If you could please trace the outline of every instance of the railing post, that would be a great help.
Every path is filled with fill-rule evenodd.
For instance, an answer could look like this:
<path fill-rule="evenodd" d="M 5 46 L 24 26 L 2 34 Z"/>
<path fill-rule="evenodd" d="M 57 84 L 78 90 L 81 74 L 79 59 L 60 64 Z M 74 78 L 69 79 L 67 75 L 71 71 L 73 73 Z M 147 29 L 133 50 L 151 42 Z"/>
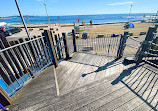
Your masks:
<path fill-rule="evenodd" d="M 51 52 L 51 55 L 53 59 L 52 60 L 56 68 L 57 66 L 58 68 L 58 62 L 56 54 L 54 49 L 54 45 L 52 39 L 53 39 L 51 35 L 51 32 L 48 30 L 44 30 L 44 35 L 46 38 L 50 52 Z"/>
<path fill-rule="evenodd" d="M 65 47 L 66 58 L 68 59 L 70 57 L 69 54 L 69 50 L 67 40 L 66 33 L 62 33 L 62 35 L 64 38 L 63 39 Z"/>
<path fill-rule="evenodd" d="M 76 41 L 76 32 L 74 28 L 72 31 L 73 36 L 73 40 L 74 52 L 77 52 Z"/>
<path fill-rule="evenodd" d="M 157 27 L 155 26 L 150 26 L 147 34 L 145 40 L 144 40 L 136 54 L 135 59 L 136 62 L 138 63 L 142 62 L 143 57 L 146 51 L 147 52 L 148 52 L 150 48 L 151 45 L 150 44 L 154 37 L 154 33 L 156 33 Z"/>
<path fill-rule="evenodd" d="M 117 54 L 117 59 L 119 59 L 123 57 L 124 50 L 126 46 L 126 42 L 129 36 L 128 35 L 128 31 L 125 31 L 123 36 L 122 34 L 121 36 L 119 48 Z"/>

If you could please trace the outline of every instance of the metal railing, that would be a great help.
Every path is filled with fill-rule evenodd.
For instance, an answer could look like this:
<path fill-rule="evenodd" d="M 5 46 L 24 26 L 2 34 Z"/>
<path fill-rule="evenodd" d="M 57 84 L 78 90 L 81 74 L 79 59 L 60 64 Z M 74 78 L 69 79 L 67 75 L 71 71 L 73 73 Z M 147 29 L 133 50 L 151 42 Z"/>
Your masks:
<path fill-rule="evenodd" d="M 12 96 L 16 91 L 24 85 L 27 80 L 34 76 L 40 71 L 52 64 L 52 59 L 48 46 L 47 41 L 45 36 L 42 36 L 38 37 L 34 37 L 30 40 L 26 39 L 25 40 L 21 38 L 21 39 L 14 41 L 9 41 L 9 42 L 4 38 L 0 39 L 0 74 L 1 72 L 0 78 L 0 82 L 2 87 L 8 95 L 8 96 Z"/>
<path fill-rule="evenodd" d="M 149 63 L 153 65 L 158 67 L 158 35 L 156 32 L 154 35 L 154 39 L 148 44 L 150 45 L 149 50 L 144 52 L 144 55 L 143 60 L 144 60 Z"/>
<path fill-rule="evenodd" d="M 141 45 L 142 41 L 136 39 L 140 38 L 138 37 L 133 37 L 129 36 L 127 40 L 124 52 L 124 57 L 127 56 L 133 56 L 131 55 L 135 56 L 137 52 L 137 51 Z"/>
<path fill-rule="evenodd" d="M 76 44 L 77 50 L 78 52 L 82 52 L 101 55 L 113 56 L 117 56 L 117 53 L 120 41 L 121 35 L 119 34 L 115 34 L 99 33 L 89 33 L 81 32 L 77 32 L 76 35 Z"/>

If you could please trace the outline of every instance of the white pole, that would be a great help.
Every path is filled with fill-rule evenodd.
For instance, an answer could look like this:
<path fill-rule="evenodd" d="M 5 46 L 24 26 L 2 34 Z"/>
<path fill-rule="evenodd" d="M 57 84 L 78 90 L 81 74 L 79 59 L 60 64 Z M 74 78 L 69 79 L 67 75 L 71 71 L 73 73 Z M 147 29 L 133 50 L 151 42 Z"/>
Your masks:
<path fill-rule="evenodd" d="M 129 19 L 130 19 L 132 9 L 133 5 L 132 4 L 130 10 L 129 15 Z M 130 20 L 127 21 L 129 22 Z"/>
<path fill-rule="evenodd" d="M 21 18 L 24 26 L 25 28 L 25 30 L 29 39 L 30 39 L 30 37 L 29 33 L 27 29 L 27 25 L 26 27 L 25 21 L 19 7 L 17 0 L 15 0 L 16 5 L 19 12 Z"/>
<path fill-rule="evenodd" d="M 47 12 L 46 4 L 42 4 L 45 6 L 46 15 L 47 14 L 49 27 L 51 27 L 50 23 L 50 19 L 48 15 L 48 10 Z"/>

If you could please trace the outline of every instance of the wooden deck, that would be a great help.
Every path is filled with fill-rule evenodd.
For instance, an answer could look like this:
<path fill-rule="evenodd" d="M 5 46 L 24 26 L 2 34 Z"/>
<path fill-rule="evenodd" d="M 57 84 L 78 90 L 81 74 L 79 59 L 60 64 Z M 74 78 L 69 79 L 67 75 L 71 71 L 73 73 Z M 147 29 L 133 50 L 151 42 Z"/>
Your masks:
<path fill-rule="evenodd" d="M 75 53 L 71 59 L 59 63 L 59 66 L 54 73 L 54 67 L 52 66 L 48 68 L 32 81 L 18 92 L 17 94 L 13 96 L 13 105 L 9 106 L 10 111 L 154 111 L 158 110 L 158 77 L 157 69 L 153 67 L 143 63 L 139 65 L 123 63 L 123 60 L 116 61 L 114 58 L 110 57 L 101 56 L 79 53 Z M 54 74 L 56 74 L 58 82 L 60 93 L 58 97 L 55 83 L 56 85 Z M 81 76 L 85 73 L 84 77 Z"/>
<path fill-rule="evenodd" d="M 122 63 L 123 61 L 123 59 L 119 60 L 117 60 L 113 57 L 108 57 L 99 55 L 95 55 L 83 53 L 75 53 L 72 57 L 71 59 L 62 61 L 56 71 L 57 73 L 57 82 L 58 80 L 60 94 L 62 94 L 70 91 L 79 87 L 95 81 L 103 78 L 113 74 L 119 73 L 131 66 L 126 66 Z"/>

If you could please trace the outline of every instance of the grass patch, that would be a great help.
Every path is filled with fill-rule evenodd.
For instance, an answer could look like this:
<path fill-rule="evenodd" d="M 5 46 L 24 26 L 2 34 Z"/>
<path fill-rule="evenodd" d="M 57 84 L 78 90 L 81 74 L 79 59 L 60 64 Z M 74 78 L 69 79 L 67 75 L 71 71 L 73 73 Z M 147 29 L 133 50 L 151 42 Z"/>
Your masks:
<path fill-rule="evenodd" d="M 89 30 L 90 29 L 87 29 L 83 30 L 78 31 L 80 32 L 88 32 Z"/>

